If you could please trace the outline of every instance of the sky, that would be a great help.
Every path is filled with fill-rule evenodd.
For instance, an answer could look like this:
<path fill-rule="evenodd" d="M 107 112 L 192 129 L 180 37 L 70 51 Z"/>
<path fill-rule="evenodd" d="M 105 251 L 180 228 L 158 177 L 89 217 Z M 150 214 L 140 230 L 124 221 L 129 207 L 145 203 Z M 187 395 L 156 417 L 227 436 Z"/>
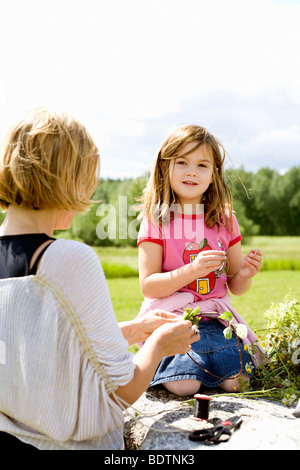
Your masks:
<path fill-rule="evenodd" d="M 99 148 L 101 159 L 101 174 L 103 178 L 135 178 L 151 170 L 161 144 L 171 131 L 184 124 L 197 124 L 205 127 L 221 141 L 228 152 L 227 165 L 255 172 L 265 166 L 283 173 L 300 162 L 300 0 L 125 0 L 0 0 L 0 139 L 4 136 L 9 127 L 26 112 L 39 106 L 45 106 L 72 114 L 86 125 Z"/>

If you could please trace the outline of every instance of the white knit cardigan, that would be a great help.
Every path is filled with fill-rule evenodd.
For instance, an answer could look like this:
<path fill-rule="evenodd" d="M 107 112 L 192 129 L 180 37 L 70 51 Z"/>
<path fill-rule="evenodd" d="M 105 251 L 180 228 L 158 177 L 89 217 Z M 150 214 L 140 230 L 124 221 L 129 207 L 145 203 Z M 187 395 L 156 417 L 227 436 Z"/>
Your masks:
<path fill-rule="evenodd" d="M 121 449 L 123 445 L 123 416 L 121 408 L 110 398 L 118 386 L 127 384 L 133 377 L 135 367 L 132 361 L 132 354 L 128 352 L 128 344 L 117 325 L 107 285 L 99 259 L 92 248 L 78 242 L 60 239 L 52 243 L 43 256 L 36 276 L 0 280 L 0 338 L 2 349 L 2 361 L 0 365 L 0 431 L 5 431 L 41 449 Z"/>

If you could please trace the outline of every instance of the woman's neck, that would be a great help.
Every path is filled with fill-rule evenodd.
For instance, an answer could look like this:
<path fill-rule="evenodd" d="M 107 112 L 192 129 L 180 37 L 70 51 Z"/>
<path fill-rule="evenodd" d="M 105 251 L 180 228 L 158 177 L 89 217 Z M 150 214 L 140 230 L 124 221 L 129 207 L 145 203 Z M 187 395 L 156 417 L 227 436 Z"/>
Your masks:
<path fill-rule="evenodd" d="M 11 205 L 7 211 L 5 219 L 0 228 L 0 235 L 15 235 L 33 233 L 45 233 L 52 238 L 55 227 L 55 215 L 54 211 L 48 210 L 37 210 Z"/>

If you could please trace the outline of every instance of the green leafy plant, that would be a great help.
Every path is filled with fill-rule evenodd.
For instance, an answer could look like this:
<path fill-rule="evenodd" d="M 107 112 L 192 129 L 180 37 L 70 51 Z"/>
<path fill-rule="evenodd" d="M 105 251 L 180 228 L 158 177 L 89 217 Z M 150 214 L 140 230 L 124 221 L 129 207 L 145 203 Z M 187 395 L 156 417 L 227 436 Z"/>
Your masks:
<path fill-rule="evenodd" d="M 252 388 L 254 389 L 274 387 L 274 390 L 271 397 L 280 400 L 285 406 L 294 406 L 300 398 L 300 302 L 288 293 L 282 302 L 272 304 L 270 309 L 266 311 L 267 327 L 262 333 L 259 338 L 262 346 L 266 351 L 270 359 L 268 364 L 257 368 L 252 383 Z M 251 346 L 248 347 L 250 354 L 251 352 Z"/>
<path fill-rule="evenodd" d="M 261 333 L 258 337 L 260 344 L 265 350 L 269 359 L 267 363 L 262 364 L 254 369 L 253 365 L 246 364 L 245 367 L 247 373 L 255 372 L 251 382 L 240 381 L 241 389 L 239 395 L 249 398 L 258 398 L 262 397 L 282 402 L 286 406 L 295 406 L 300 398 L 300 302 L 289 294 L 279 303 L 273 303 L 270 308 L 264 313 L 267 321 L 267 328 L 255 333 Z M 257 342 L 243 347 L 248 351 L 251 356 L 258 352 Z M 226 312 L 219 317 L 231 322 L 232 320 L 230 312 Z M 225 337 L 230 337 L 231 332 L 225 328 L 224 333 Z M 233 327 L 237 327 L 236 333 L 238 334 L 239 327 L 232 325 Z M 242 335 L 244 335 L 243 328 Z"/>
<path fill-rule="evenodd" d="M 248 374 L 254 372 L 254 375 L 250 382 L 240 380 L 240 391 L 238 396 L 255 399 L 262 398 L 280 401 L 286 406 L 295 406 L 300 398 L 300 302 L 289 294 L 279 303 L 273 303 L 270 308 L 264 313 L 267 321 L 267 328 L 263 330 L 255 331 L 258 336 L 258 340 L 260 344 L 266 352 L 268 357 L 268 362 L 258 366 L 254 369 L 253 363 L 245 364 L 245 369 Z M 223 331 L 225 338 L 231 339 L 233 330 L 240 339 L 247 337 L 247 329 L 246 325 L 238 323 L 233 325 L 233 314 L 227 311 L 217 317 L 221 320 L 226 320 L 229 325 Z M 193 324 L 197 324 L 201 317 L 198 314 L 199 308 L 194 310 L 190 309 L 185 309 L 184 319 L 190 320 Z M 249 354 L 253 355 L 259 351 L 257 342 L 249 345 L 244 345 L 244 350 L 248 350 Z M 216 397 L 224 395 L 235 395 L 235 393 L 222 393 L 222 395 L 212 395 Z"/>
<path fill-rule="evenodd" d="M 226 311 L 217 318 L 222 319 L 228 321 L 229 325 L 229 326 L 224 329 L 223 332 L 225 338 L 227 339 L 231 339 L 232 337 L 232 331 L 235 331 L 236 335 L 240 338 L 242 339 L 247 337 L 247 329 L 246 325 L 240 323 L 232 324 L 234 317 L 232 313 L 228 311 Z"/>
<path fill-rule="evenodd" d="M 197 326 L 197 325 L 201 318 L 201 316 L 198 316 L 199 308 L 200 307 L 196 307 L 193 311 L 191 308 L 185 308 L 185 312 L 182 319 L 191 321 L 192 324 Z"/>

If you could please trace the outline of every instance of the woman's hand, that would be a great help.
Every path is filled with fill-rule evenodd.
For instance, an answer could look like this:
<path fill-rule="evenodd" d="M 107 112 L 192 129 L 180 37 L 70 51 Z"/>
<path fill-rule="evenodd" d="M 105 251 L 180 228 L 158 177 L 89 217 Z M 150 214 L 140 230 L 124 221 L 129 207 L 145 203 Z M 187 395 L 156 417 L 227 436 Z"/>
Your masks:
<path fill-rule="evenodd" d="M 128 341 L 129 345 L 145 341 L 155 330 L 161 326 L 166 323 L 171 323 L 178 322 L 181 318 L 177 315 L 166 311 L 160 310 L 156 310 L 141 317 L 137 317 L 131 321 L 128 321 L 119 323 L 119 326 L 125 339 Z"/>
<path fill-rule="evenodd" d="M 161 310 L 157 310 L 152 312 L 141 317 L 135 319 L 136 323 L 139 323 L 140 333 L 141 331 L 141 337 L 140 341 L 144 341 L 158 328 L 164 324 L 168 323 L 173 323 L 177 322 L 183 318 L 175 314 L 165 311 Z"/>
<path fill-rule="evenodd" d="M 184 320 L 182 319 L 171 324 L 165 324 L 156 329 L 151 336 L 150 341 L 155 341 L 157 344 L 157 348 L 162 351 L 163 357 L 170 356 L 177 354 L 184 354 L 190 351 L 191 347 L 191 344 L 199 340 L 200 336 L 199 332 L 195 329 L 190 321 Z"/>

